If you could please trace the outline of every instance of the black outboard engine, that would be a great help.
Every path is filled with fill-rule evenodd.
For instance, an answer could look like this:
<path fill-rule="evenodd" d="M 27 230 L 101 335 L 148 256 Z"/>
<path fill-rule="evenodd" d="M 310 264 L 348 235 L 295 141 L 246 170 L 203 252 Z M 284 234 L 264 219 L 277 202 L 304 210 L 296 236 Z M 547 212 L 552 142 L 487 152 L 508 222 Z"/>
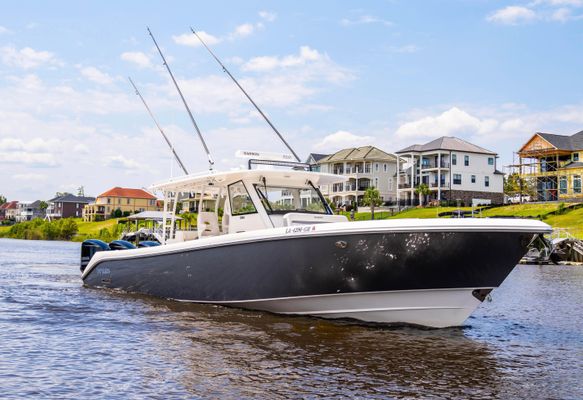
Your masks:
<path fill-rule="evenodd" d="M 146 247 L 150 247 L 159 246 L 160 244 L 159 242 L 155 241 L 142 241 L 138 243 L 138 247 L 141 248 Z"/>
<path fill-rule="evenodd" d="M 136 249 L 136 246 L 129 242 L 130 241 L 120 240 L 116 240 L 109 243 L 110 250 L 119 250 Z"/>
<path fill-rule="evenodd" d="M 85 240 L 82 244 L 81 249 L 81 260 L 80 267 L 82 273 L 90 261 L 90 260 L 96 252 L 103 251 L 107 251 L 111 250 L 108 244 L 100 240 L 94 239 Z"/>

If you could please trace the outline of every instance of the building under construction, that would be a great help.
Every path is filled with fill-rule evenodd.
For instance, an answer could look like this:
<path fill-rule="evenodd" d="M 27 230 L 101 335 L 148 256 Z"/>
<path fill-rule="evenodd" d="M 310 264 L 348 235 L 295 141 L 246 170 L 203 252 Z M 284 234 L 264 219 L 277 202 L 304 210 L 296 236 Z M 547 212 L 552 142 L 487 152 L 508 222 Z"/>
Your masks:
<path fill-rule="evenodd" d="M 570 136 L 545 133 L 536 133 L 521 148 L 516 154 L 519 162 L 512 165 L 514 172 L 518 172 L 521 178 L 536 188 L 536 198 L 530 200 L 541 201 L 583 201 L 583 195 L 582 191 L 583 159 L 583 130 Z"/>

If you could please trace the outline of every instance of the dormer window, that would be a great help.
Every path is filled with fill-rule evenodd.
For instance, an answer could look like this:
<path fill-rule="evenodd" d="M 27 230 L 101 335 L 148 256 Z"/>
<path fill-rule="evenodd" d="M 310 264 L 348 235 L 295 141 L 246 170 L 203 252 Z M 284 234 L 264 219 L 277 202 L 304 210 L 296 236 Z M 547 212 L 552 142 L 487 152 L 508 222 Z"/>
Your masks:
<path fill-rule="evenodd" d="M 579 160 L 579 153 L 573 153 L 573 161 L 578 162 Z"/>

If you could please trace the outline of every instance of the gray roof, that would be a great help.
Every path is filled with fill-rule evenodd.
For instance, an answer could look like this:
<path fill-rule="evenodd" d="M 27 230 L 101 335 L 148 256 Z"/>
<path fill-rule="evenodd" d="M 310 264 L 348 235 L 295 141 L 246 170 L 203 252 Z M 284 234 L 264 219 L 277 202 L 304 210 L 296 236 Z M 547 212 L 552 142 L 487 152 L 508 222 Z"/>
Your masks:
<path fill-rule="evenodd" d="M 416 144 L 405 148 L 396 152 L 398 154 L 413 152 L 423 152 L 437 150 L 444 150 L 486 154 L 497 155 L 497 153 L 478 146 L 456 137 L 444 136 L 422 145 Z"/>
<path fill-rule="evenodd" d="M 571 162 L 563 167 L 563 168 L 568 169 L 576 169 L 583 168 L 583 162 Z"/>
<path fill-rule="evenodd" d="M 583 130 L 570 136 L 564 135 L 560 135 L 547 133 L 537 132 L 537 134 L 547 141 L 556 148 L 560 150 L 569 150 L 567 151 L 583 150 Z"/>
<path fill-rule="evenodd" d="M 318 164 L 337 161 L 350 161 L 369 160 L 392 161 L 396 162 L 396 157 L 373 146 L 363 146 L 363 147 L 343 149 L 331 155 L 325 157 L 319 160 Z"/>
<path fill-rule="evenodd" d="M 311 157 L 315 162 L 317 162 L 323 158 L 328 156 L 328 154 L 310 153 L 306 161 L 307 162 L 309 162 Z"/>
<path fill-rule="evenodd" d="M 62 202 L 81 203 L 85 203 L 87 204 L 95 201 L 95 197 L 88 197 L 76 196 L 72 194 L 67 193 L 66 195 L 56 197 L 48 201 L 52 203 L 57 202 Z"/>

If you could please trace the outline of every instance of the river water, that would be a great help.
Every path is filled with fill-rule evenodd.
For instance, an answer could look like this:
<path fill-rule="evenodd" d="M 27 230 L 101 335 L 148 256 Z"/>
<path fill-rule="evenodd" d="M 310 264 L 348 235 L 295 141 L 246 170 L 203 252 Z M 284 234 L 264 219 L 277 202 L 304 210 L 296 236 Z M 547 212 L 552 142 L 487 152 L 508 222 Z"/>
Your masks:
<path fill-rule="evenodd" d="M 555 266 L 518 266 L 500 288 L 493 292 L 493 301 L 482 305 L 463 328 L 435 330 L 412 328 L 382 328 L 300 317 L 286 317 L 214 306 L 185 304 L 141 296 L 84 288 L 79 276 L 79 243 L 27 241 L 0 239 L 0 398 L 162 398 L 347 398 L 583 398 L 583 267 Z"/>

